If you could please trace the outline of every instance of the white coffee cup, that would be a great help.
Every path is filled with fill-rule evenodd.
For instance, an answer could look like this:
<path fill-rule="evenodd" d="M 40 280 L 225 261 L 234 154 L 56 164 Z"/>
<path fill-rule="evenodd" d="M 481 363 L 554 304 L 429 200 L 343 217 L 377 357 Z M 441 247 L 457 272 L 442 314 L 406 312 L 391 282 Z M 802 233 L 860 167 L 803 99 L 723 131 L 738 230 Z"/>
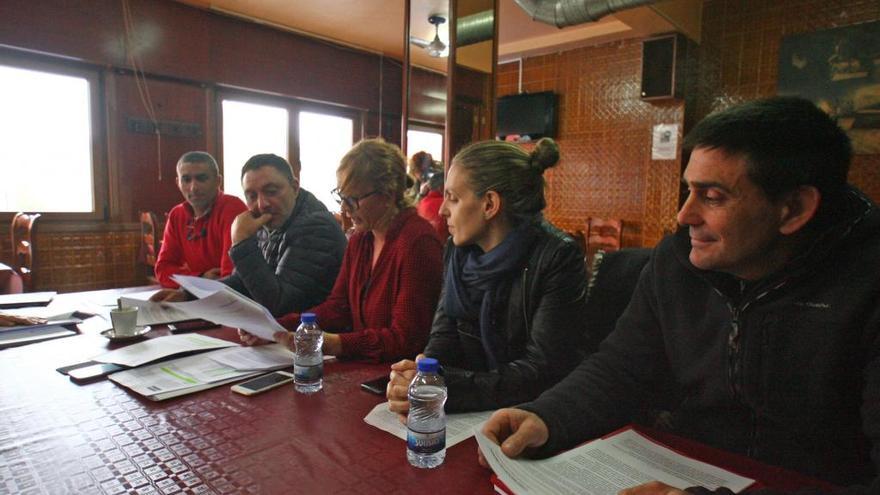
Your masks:
<path fill-rule="evenodd" d="M 114 330 L 114 334 L 119 337 L 130 336 L 135 334 L 137 327 L 138 308 L 133 306 L 129 307 L 117 308 L 112 309 L 110 313 L 112 325 Z"/>

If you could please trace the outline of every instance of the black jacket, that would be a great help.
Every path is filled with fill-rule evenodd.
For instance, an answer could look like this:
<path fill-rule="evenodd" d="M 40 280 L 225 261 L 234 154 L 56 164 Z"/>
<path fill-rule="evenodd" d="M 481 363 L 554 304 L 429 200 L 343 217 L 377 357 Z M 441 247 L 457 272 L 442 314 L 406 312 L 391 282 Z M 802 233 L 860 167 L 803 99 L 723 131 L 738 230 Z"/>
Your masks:
<path fill-rule="evenodd" d="M 686 230 L 665 239 L 656 249 L 641 278 L 632 301 L 611 336 L 565 380 L 523 408 L 538 413 L 550 428 L 550 439 L 539 454 L 548 454 L 612 431 L 633 418 L 645 393 L 666 382 L 673 391 L 666 405 L 672 431 L 716 447 L 842 485 L 873 485 L 869 488 L 852 487 L 853 493 L 879 493 L 880 431 L 880 210 L 859 192 L 852 190 L 836 221 L 815 230 L 811 248 L 776 273 L 747 287 L 721 273 L 698 270 L 688 260 L 690 245 Z"/>
<path fill-rule="evenodd" d="M 292 312 L 299 312 L 317 305 L 325 300 L 332 288 L 339 271 L 347 242 L 339 224 L 323 204 L 312 193 L 300 188 L 291 216 L 279 229 L 283 231 L 279 240 L 273 241 L 270 237 L 267 229 L 263 228 L 255 235 L 232 246 L 228 252 L 235 267 L 234 272 L 220 281 L 250 297 L 267 308 L 273 315 L 278 316 Z M 274 249 L 267 248 L 271 242 L 278 242 Z M 268 260 L 263 248 L 271 251 Z"/>
<path fill-rule="evenodd" d="M 504 288 L 507 304 L 497 304 L 494 327 L 501 335 L 499 341 L 506 345 L 506 354 L 511 360 L 500 364 L 496 370 L 489 371 L 481 342 L 478 322 L 458 320 L 446 315 L 443 305 L 446 287 L 442 290 L 425 354 L 438 359 L 443 367 L 449 394 L 446 409 L 451 412 L 487 410 L 531 400 L 570 372 L 582 359 L 585 346 L 585 337 L 582 324 L 586 291 L 586 279 L 583 256 L 573 240 L 544 220 L 538 227 L 538 237 L 524 265 L 508 282 Z M 449 262 L 451 246 L 448 242 L 445 262 Z"/>

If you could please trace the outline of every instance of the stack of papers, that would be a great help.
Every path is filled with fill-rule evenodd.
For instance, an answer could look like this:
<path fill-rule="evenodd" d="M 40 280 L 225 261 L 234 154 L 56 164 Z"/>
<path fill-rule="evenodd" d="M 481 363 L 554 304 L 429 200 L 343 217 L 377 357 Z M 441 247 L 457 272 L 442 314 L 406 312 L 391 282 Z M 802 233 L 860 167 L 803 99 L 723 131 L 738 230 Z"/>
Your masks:
<path fill-rule="evenodd" d="M 243 347 L 237 346 L 171 360 L 130 370 L 121 371 L 110 375 L 109 379 L 138 393 L 152 400 L 158 401 L 211 388 L 256 375 L 264 371 L 279 369 L 292 366 L 294 354 L 279 344 L 258 347 Z M 191 337 L 195 334 L 163 337 L 169 339 L 175 337 Z"/>
<path fill-rule="evenodd" d="M 477 412 L 452 414 L 447 415 L 446 436 L 446 447 L 448 448 L 474 435 L 475 428 L 485 422 L 495 410 Z M 389 410 L 389 404 L 385 402 L 378 405 L 372 409 L 364 419 L 366 423 L 389 433 L 405 441 L 407 440 L 407 427 L 399 421 L 397 414 Z"/>
<path fill-rule="evenodd" d="M 607 437 L 592 441 L 548 459 L 534 460 L 518 458 L 513 460 L 502 453 L 500 447 L 480 432 L 475 435 L 480 449 L 501 484 L 496 483 L 496 492 L 523 495 L 531 494 L 552 495 L 596 494 L 617 493 L 621 490 L 656 480 L 680 489 L 695 486 L 703 486 L 712 491 L 724 486 L 736 493 L 751 485 L 754 481 L 718 467 L 685 456 L 649 439 L 630 427 Z"/>
<path fill-rule="evenodd" d="M 183 353 L 202 351 L 220 348 L 238 346 L 236 343 L 199 334 L 182 334 L 154 338 L 99 355 L 91 359 L 98 362 L 111 363 L 132 367 L 139 366 L 159 359 Z"/>
<path fill-rule="evenodd" d="M 64 327 L 64 325 L 70 326 L 81 323 L 80 319 L 74 318 L 72 312 L 68 312 L 57 314 L 43 307 L 37 308 L 26 308 L 6 311 L 6 313 L 22 316 L 32 316 L 48 319 L 46 323 L 41 324 L 0 327 L 0 349 L 62 337 L 76 335 L 77 331 Z"/>
<path fill-rule="evenodd" d="M 147 300 L 155 291 L 125 295 L 122 299 L 124 304 L 139 307 L 138 325 L 148 325 L 193 319 L 202 319 L 234 328 L 241 328 L 265 340 L 274 341 L 273 333 L 286 330 L 276 320 L 266 308 L 218 281 L 197 277 L 174 275 L 173 280 L 190 293 L 199 299 L 194 301 L 153 303 Z"/>
<path fill-rule="evenodd" d="M 19 308 L 31 306 L 45 306 L 49 304 L 57 293 L 53 291 L 47 292 L 37 292 L 10 294 L 0 295 L 0 308 L 4 309 L 15 308 Z"/>

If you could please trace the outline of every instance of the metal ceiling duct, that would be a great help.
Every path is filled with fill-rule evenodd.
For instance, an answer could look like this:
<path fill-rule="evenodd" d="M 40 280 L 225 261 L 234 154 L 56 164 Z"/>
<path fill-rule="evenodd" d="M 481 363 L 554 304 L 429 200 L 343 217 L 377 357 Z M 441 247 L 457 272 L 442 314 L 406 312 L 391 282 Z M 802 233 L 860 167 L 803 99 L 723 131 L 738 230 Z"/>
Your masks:
<path fill-rule="evenodd" d="M 457 22 L 457 45 L 461 47 L 492 39 L 494 35 L 494 19 L 493 10 L 489 9 L 487 10 L 459 18 Z M 430 42 L 411 35 L 410 39 L 411 43 L 423 48 L 427 48 Z"/>
<path fill-rule="evenodd" d="M 457 21 L 457 46 L 465 46 L 487 40 L 493 39 L 494 33 L 494 17 L 492 8 L 468 16 L 460 17 Z"/>
<path fill-rule="evenodd" d="M 655 0 L 515 0 L 516 4 L 534 20 L 553 25 L 559 28 L 597 20 L 609 14 L 657 2 Z"/>

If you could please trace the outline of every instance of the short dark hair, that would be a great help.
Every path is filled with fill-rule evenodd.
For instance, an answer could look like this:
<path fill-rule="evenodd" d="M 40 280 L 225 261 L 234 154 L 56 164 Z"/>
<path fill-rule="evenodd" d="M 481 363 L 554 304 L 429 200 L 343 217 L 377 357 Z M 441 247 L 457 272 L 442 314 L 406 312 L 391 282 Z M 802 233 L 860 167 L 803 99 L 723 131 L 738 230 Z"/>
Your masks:
<path fill-rule="evenodd" d="M 834 200 L 845 190 L 852 152 L 850 141 L 844 131 L 826 114 L 808 100 L 794 97 L 772 97 L 748 102 L 708 116 L 696 125 L 684 140 L 683 149 L 686 156 L 697 148 L 720 149 L 729 154 L 742 156 L 746 159 L 749 178 L 762 189 L 769 199 L 774 200 L 802 185 L 815 186 L 825 199 Z"/>
<path fill-rule="evenodd" d="M 203 163 L 209 165 L 215 174 L 215 176 L 219 175 L 219 167 L 213 156 L 206 152 L 202 151 L 191 151 L 183 154 L 179 159 L 177 163 L 177 168 L 183 163 Z"/>
<path fill-rule="evenodd" d="M 288 162 L 283 158 L 277 155 L 269 153 L 270 154 L 257 154 L 248 159 L 242 168 L 241 173 L 241 180 L 248 171 L 256 170 L 265 166 L 271 166 L 287 178 L 291 184 L 295 181 L 292 168 Z"/>

